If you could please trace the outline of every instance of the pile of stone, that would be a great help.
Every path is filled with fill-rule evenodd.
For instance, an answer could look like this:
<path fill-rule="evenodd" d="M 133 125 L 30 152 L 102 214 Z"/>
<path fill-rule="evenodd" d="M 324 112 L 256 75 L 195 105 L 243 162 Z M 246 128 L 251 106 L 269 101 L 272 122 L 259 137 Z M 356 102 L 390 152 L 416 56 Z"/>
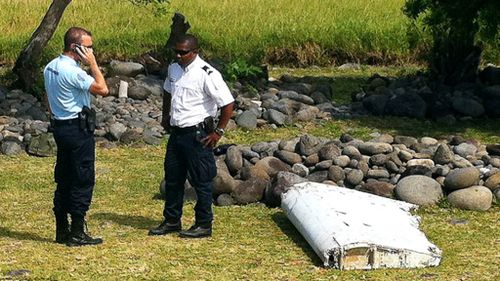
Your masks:
<path fill-rule="evenodd" d="M 95 136 L 102 147 L 114 147 L 118 143 L 128 144 L 139 143 L 155 145 L 161 143 L 165 132 L 161 126 L 163 83 L 164 79 L 159 75 L 145 75 L 149 72 L 141 63 L 112 61 L 106 71 L 106 81 L 110 90 L 110 96 L 92 98 L 92 106 L 97 112 L 97 120 Z M 281 80 L 261 80 L 255 85 L 236 83 L 231 85 L 233 94 L 236 98 L 236 108 L 229 129 L 237 126 L 250 129 L 265 125 L 276 127 L 300 121 L 310 121 L 318 119 L 339 118 L 349 118 L 357 114 L 351 112 L 349 106 L 336 106 L 331 100 L 333 93 L 330 80 L 309 77 L 299 78 L 285 75 Z M 48 131 L 49 126 L 47 109 L 36 98 L 19 90 L 7 90 L 0 87 L 0 153 L 14 155 L 27 151 L 30 155 L 45 156 L 55 155 L 55 144 L 52 136 Z"/>
<path fill-rule="evenodd" d="M 378 195 L 398 199 L 418 205 L 426 205 L 439 204 L 446 195 L 451 205 L 459 208 L 473 210 L 488 210 L 494 200 L 500 196 L 500 145 L 485 146 L 473 141 L 467 141 L 460 137 L 451 137 L 441 140 L 428 137 L 416 138 L 405 136 L 394 136 L 383 134 L 365 142 L 343 134 L 338 140 L 333 140 L 307 135 L 288 140 L 261 142 L 250 146 L 234 145 L 228 147 L 226 152 L 217 157 L 218 174 L 214 182 L 214 195 L 219 205 L 243 204 L 262 202 L 269 206 L 280 206 L 280 194 L 293 184 L 308 181 L 325 183 L 372 193 Z"/>
<path fill-rule="evenodd" d="M 452 124 L 459 120 L 488 116 L 494 118 L 500 117 L 500 68 L 489 66 L 480 73 L 481 80 L 476 83 L 462 83 L 452 87 L 438 83 L 422 75 L 395 79 L 373 75 L 362 90 L 352 95 L 353 102 L 352 106 L 365 109 L 374 115 L 408 116 L 414 118 L 430 118 L 448 124 Z"/>

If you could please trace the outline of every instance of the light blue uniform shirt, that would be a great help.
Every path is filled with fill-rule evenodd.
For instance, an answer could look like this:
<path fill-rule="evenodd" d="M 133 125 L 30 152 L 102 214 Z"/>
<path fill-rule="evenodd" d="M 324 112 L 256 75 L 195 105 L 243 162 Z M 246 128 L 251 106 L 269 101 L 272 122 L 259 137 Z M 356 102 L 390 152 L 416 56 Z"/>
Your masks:
<path fill-rule="evenodd" d="M 84 106 L 90 107 L 90 96 L 89 89 L 94 80 L 94 78 L 85 72 L 74 59 L 64 55 L 60 55 L 49 63 L 44 70 L 44 81 L 50 107 L 54 118 L 58 120 L 76 119 Z"/>

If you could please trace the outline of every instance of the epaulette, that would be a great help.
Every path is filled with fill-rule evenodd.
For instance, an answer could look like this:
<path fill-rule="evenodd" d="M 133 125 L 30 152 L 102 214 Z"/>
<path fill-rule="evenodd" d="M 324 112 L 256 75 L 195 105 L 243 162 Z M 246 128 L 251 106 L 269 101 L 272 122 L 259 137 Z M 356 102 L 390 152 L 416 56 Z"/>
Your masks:
<path fill-rule="evenodd" d="M 208 76 L 209 75 L 214 71 L 210 70 L 209 66 L 206 65 L 201 68 L 206 72 L 207 72 Z"/>

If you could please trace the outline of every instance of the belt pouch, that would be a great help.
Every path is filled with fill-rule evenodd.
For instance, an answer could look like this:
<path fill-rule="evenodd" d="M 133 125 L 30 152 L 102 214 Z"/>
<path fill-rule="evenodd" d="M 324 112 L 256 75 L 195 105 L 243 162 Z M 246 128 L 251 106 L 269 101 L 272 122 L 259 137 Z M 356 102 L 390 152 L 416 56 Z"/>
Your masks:
<path fill-rule="evenodd" d="M 209 134 L 213 132 L 214 132 L 215 126 L 214 118 L 211 116 L 209 116 L 204 119 L 203 123 L 205 131 Z"/>

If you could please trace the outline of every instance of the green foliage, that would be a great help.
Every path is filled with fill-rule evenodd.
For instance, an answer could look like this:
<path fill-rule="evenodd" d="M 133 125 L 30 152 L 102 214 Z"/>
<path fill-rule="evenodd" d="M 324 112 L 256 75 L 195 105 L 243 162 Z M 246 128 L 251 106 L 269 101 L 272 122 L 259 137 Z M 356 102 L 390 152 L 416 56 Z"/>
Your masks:
<path fill-rule="evenodd" d="M 234 61 L 225 65 L 223 73 L 224 78 L 229 81 L 234 81 L 242 79 L 244 80 L 257 78 L 261 75 L 263 71 L 261 67 L 249 64 L 245 59 L 239 58 Z"/>
<path fill-rule="evenodd" d="M 468 68 L 477 67 L 479 62 L 475 62 L 475 57 L 479 57 L 482 50 L 488 42 L 494 46 L 498 46 L 500 37 L 500 17 L 498 17 L 498 11 L 500 11 L 500 1 L 496 0 L 407 0 L 404 9 L 404 13 L 409 17 L 417 21 L 422 20 L 425 28 L 431 32 L 433 39 L 433 43 L 432 54 L 429 56 L 431 67 L 434 71 L 446 76 L 450 76 L 455 75 L 454 79 L 458 81 L 468 78 L 467 74 Z M 457 76 L 457 72 L 463 72 L 462 76 Z"/>

